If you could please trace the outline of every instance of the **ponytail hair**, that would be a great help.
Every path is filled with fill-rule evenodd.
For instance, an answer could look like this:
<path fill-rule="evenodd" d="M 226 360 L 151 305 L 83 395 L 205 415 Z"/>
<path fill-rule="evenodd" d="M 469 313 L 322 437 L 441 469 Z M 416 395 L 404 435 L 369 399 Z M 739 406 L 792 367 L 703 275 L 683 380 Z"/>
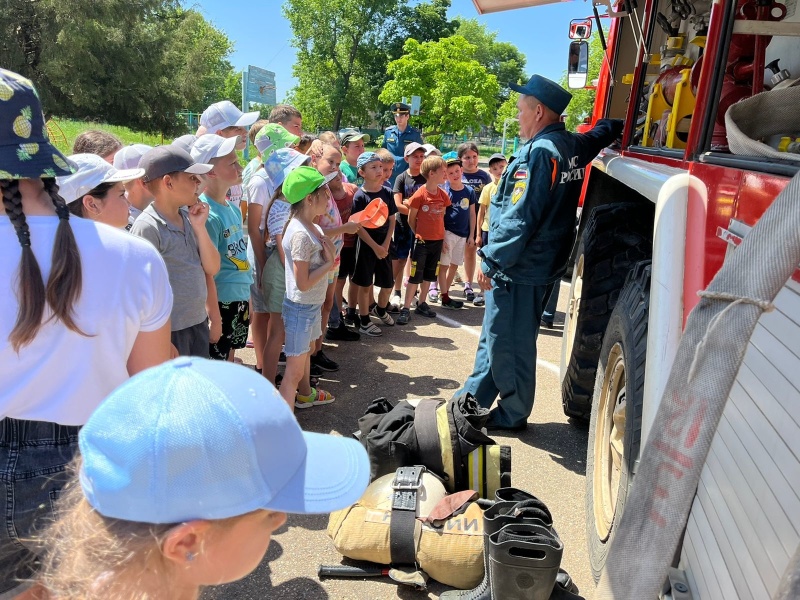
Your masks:
<path fill-rule="evenodd" d="M 82 335 L 86 335 L 78 327 L 74 318 L 74 305 L 80 296 L 82 285 L 82 273 L 80 255 L 74 235 L 68 221 L 70 213 L 64 201 L 58 194 L 58 187 L 54 178 L 42 179 L 44 187 L 54 205 L 59 220 L 53 248 L 51 272 L 45 287 L 40 267 L 31 247 L 30 231 L 23 209 L 18 180 L 0 180 L 0 190 L 5 211 L 15 230 L 22 250 L 19 268 L 18 311 L 15 324 L 9 336 L 9 341 L 16 352 L 33 341 L 43 323 L 45 303 L 49 306 L 53 313 L 51 318 L 61 321 L 67 328 Z"/>

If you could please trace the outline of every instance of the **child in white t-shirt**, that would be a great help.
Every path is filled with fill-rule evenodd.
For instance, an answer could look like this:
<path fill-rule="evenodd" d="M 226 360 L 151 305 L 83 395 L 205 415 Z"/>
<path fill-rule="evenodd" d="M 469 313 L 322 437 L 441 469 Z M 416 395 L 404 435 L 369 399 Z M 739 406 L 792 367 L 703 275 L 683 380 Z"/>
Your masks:
<path fill-rule="evenodd" d="M 311 388 L 303 374 L 310 372 L 310 354 L 313 342 L 321 335 L 321 310 L 327 290 L 328 274 L 335 266 L 335 249 L 333 243 L 313 221 L 326 212 L 329 192 L 327 184 L 338 172 L 325 177 L 312 167 L 300 166 L 289 173 L 283 184 L 283 194 L 291 206 L 291 216 L 284 231 L 282 243 L 285 260 L 285 278 L 286 290 L 282 313 L 285 331 L 285 342 L 286 368 L 281 386 L 281 394 L 291 408 L 307 408 L 315 405 L 333 403 L 334 397 L 323 390 Z"/>

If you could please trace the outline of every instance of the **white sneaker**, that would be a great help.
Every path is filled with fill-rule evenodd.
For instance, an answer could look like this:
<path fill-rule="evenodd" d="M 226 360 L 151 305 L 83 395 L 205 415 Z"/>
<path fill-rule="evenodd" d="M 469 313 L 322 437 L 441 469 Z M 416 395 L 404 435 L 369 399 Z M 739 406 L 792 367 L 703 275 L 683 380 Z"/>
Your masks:
<path fill-rule="evenodd" d="M 370 311 L 371 315 L 381 320 L 382 323 L 387 326 L 394 326 L 395 322 L 391 315 L 389 315 L 388 311 L 383 313 L 385 314 L 381 317 L 377 311 L 377 306 Z"/>
<path fill-rule="evenodd" d="M 398 314 L 402 306 L 402 297 L 393 293 L 386 311 L 393 313 Z"/>
<path fill-rule="evenodd" d="M 372 323 L 365 325 L 362 324 L 359 328 L 359 333 L 371 337 L 380 337 L 382 334 L 382 332 L 379 327 L 378 327 Z"/>

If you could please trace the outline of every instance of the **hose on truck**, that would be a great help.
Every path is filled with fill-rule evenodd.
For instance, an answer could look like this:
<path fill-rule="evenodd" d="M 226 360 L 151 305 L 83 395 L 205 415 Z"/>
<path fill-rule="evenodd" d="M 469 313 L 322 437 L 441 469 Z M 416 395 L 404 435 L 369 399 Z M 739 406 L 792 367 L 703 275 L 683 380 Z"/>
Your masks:
<path fill-rule="evenodd" d="M 763 311 L 771 309 L 772 302 L 800 263 L 800 176 L 799 172 L 788 184 L 737 248 L 732 251 L 690 314 L 651 430 L 615 536 L 611 544 L 596 594 L 597 600 L 649 600 L 657 598 L 663 587 L 686 525 L 705 460 L 752 333 Z M 800 561 L 797 555 L 790 563 L 773 600 L 796 598 Z"/>

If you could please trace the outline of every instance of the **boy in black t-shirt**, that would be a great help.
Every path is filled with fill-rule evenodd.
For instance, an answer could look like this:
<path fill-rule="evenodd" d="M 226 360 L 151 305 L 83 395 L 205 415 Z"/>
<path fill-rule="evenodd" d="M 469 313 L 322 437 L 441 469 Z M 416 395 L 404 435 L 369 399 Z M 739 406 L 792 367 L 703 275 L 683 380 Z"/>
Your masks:
<path fill-rule="evenodd" d="M 413 194 L 426 183 L 426 179 L 420 172 L 421 165 L 425 157 L 425 148 L 416 142 L 412 142 L 406 146 L 404 153 L 405 160 L 409 168 L 396 177 L 393 189 L 395 203 L 398 211 L 397 219 L 391 251 L 393 262 L 393 272 L 395 281 L 391 307 L 391 312 L 399 313 L 402 302 L 401 287 L 404 277 L 408 279 L 410 265 L 409 256 L 413 239 L 413 233 L 408 225 L 407 217 L 409 212 L 408 201 Z"/>
<path fill-rule="evenodd" d="M 377 303 L 371 313 L 388 326 L 394 325 L 394 319 L 386 312 L 394 281 L 391 262 L 389 258 L 389 248 L 395 227 L 395 216 L 397 209 L 392 193 L 387 187 L 383 186 L 384 176 L 380 157 L 375 152 L 364 152 L 357 158 L 358 175 L 364 178 L 364 184 L 354 195 L 352 214 L 363 211 L 373 199 L 379 198 L 387 205 L 389 218 L 383 226 L 369 229 L 363 228 L 359 230 L 356 245 L 355 267 L 350 284 L 358 288 L 358 306 L 360 322 L 359 333 L 374 337 L 382 335 L 382 331 L 370 321 L 369 310 L 373 284 L 380 288 Z M 348 307 L 349 319 L 355 319 L 354 307 Z"/>

